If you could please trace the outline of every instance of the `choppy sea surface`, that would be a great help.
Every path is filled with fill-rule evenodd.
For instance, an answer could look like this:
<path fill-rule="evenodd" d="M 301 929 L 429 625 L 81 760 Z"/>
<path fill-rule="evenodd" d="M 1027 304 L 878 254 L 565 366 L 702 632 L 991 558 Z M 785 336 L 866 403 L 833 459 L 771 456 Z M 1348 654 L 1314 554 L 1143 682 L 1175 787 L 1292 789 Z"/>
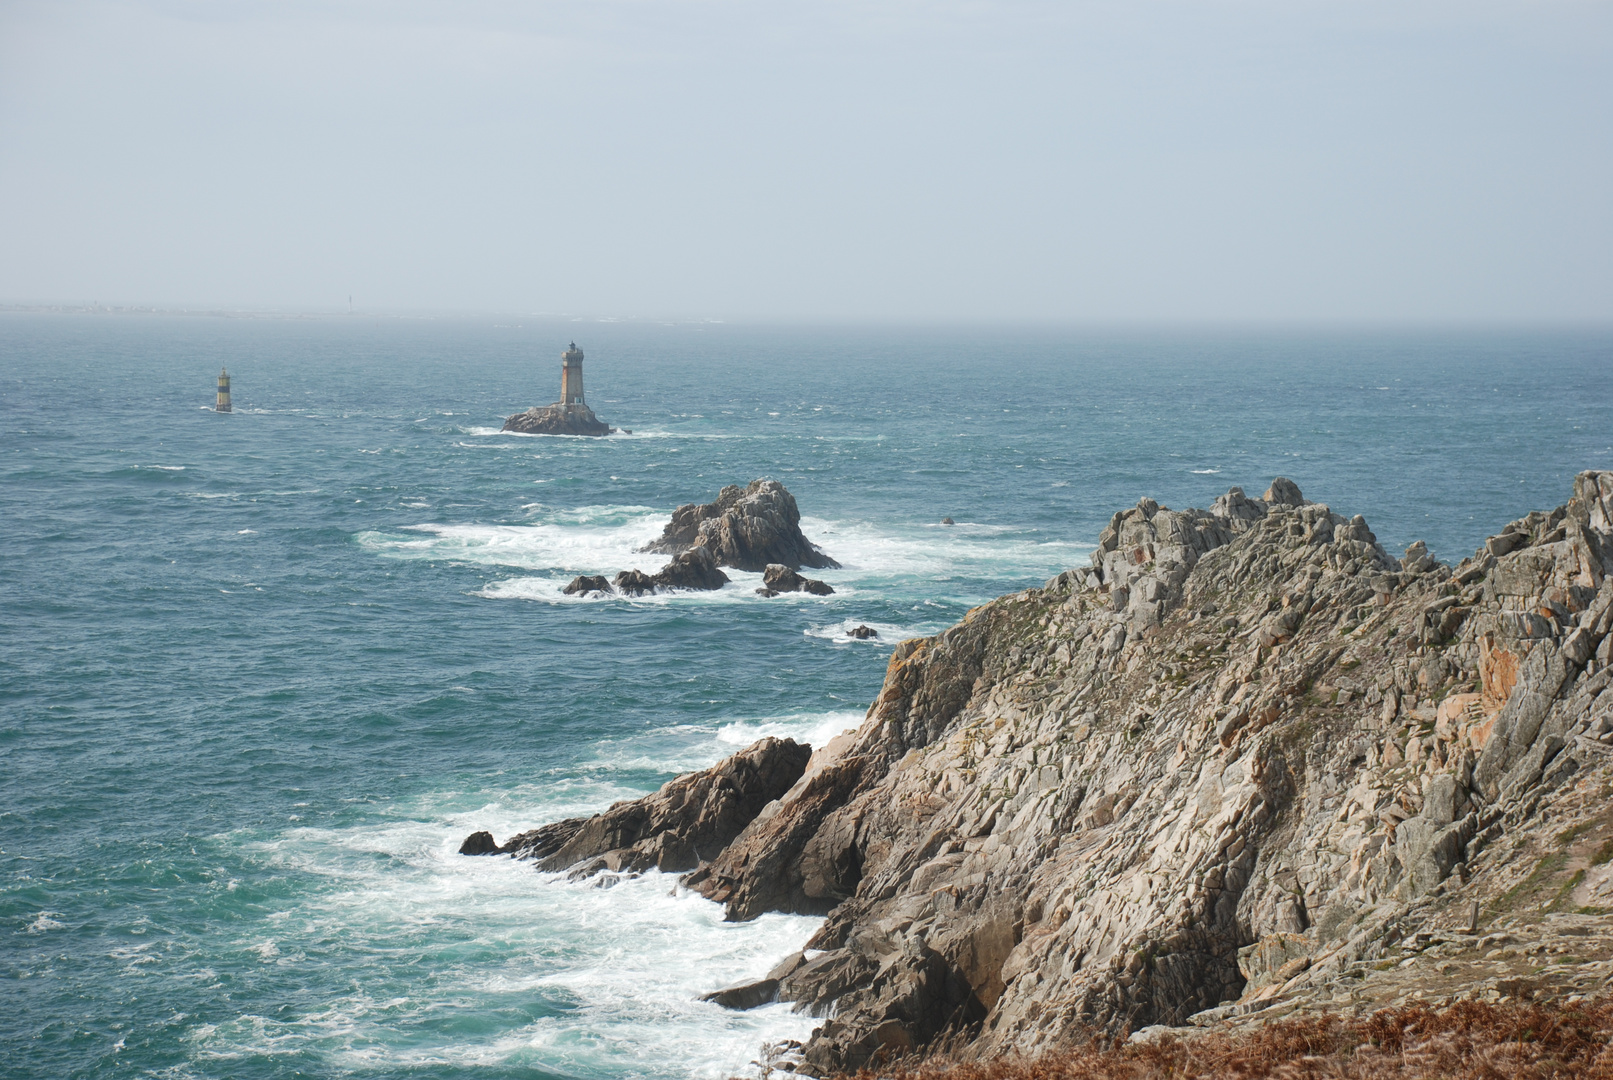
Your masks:
<path fill-rule="evenodd" d="M 1344 514 L 1362 513 L 1393 552 L 1419 537 L 1455 561 L 1514 516 L 1563 502 L 1576 470 L 1613 467 L 1613 335 L 1603 331 L 1375 332 L 795 329 L 522 321 L 276 320 L 11 314 L 0 316 L 0 1063 L 5 1077 L 721 1077 L 744 1073 L 763 1040 L 805 1036 L 814 1022 L 777 1006 L 737 1015 L 697 1001 L 699 993 L 760 973 L 811 935 L 816 919 L 776 915 L 738 926 L 661 874 L 605 888 L 454 852 L 471 830 L 507 834 L 645 792 L 772 732 L 818 742 L 861 719 L 895 640 L 943 629 L 974 605 L 1083 562 L 1110 514 L 1149 494 L 1168 506 L 1204 505 L 1234 484 L 1258 495 L 1277 473 Z M 661 564 L 636 552 L 677 505 L 765 475 L 783 480 L 800 501 L 806 533 L 840 561 L 832 596 L 755 597 L 756 574 L 715 593 L 582 601 L 560 595 L 571 576 Z M 597 440 L 500 435 L 504 415 L 556 396 L 560 352 L 573 337 L 585 350 L 589 402 L 624 434 Z M 234 376 L 234 414 L 208 411 L 220 364 Z M 846 636 L 860 622 L 878 628 L 876 642 Z"/>

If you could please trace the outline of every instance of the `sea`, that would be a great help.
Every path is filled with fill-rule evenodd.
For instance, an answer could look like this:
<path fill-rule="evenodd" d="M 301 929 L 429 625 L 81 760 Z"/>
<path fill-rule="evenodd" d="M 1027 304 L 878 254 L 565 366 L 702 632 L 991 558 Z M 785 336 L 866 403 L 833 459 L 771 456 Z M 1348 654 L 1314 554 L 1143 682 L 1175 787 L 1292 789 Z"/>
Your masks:
<path fill-rule="evenodd" d="M 1581 329 L 816 327 L 505 318 L 226 317 L 0 313 L 0 1075 L 7 1077 L 719 1078 L 751 1075 L 762 1044 L 806 1037 L 816 1022 L 780 1004 L 737 1014 L 700 1001 L 701 994 L 759 974 L 809 939 L 819 920 L 776 913 L 742 924 L 658 872 L 608 885 L 455 852 L 469 832 L 512 833 L 640 795 L 770 734 L 818 743 L 861 720 L 897 641 L 942 630 L 974 606 L 1085 563 L 1109 517 L 1147 495 L 1170 507 L 1205 506 L 1234 484 L 1257 496 L 1279 474 L 1344 515 L 1361 514 L 1394 554 L 1416 539 L 1455 562 L 1514 517 L 1565 502 L 1576 471 L 1613 467 L 1613 331 Z M 819 573 L 835 594 L 757 597 L 755 573 L 712 593 L 581 599 L 561 592 L 571 577 L 661 565 L 640 551 L 677 507 L 762 476 L 782 480 L 799 502 L 806 534 L 844 566 Z M 589 403 L 622 433 L 596 439 L 501 434 L 505 415 L 556 398 L 562 349 L 582 346 Z M 234 412 L 211 411 L 220 366 L 233 376 Z"/>

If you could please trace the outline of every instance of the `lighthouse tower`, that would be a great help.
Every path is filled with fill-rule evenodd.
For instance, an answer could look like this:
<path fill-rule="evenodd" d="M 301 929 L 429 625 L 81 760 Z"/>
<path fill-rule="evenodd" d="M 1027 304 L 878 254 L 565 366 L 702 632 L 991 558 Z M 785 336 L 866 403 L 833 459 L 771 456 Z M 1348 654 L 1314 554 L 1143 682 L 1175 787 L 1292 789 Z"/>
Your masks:
<path fill-rule="evenodd" d="M 585 354 L 571 341 L 569 348 L 563 353 L 562 390 L 560 402 L 563 407 L 584 403 L 582 364 Z"/>
<path fill-rule="evenodd" d="M 226 368 L 222 368 L 218 378 L 217 389 L 216 412 L 231 412 L 230 378 Z"/>

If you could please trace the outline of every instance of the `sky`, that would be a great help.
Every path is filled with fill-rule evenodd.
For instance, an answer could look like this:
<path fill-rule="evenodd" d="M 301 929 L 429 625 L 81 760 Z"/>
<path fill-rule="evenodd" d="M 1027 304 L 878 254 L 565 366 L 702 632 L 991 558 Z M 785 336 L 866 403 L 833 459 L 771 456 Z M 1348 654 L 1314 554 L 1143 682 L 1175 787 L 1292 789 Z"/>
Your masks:
<path fill-rule="evenodd" d="M 0 302 L 329 311 L 492 313 L 745 321 L 1139 321 L 1598 322 L 1613 319 L 1613 2 L 1397 2 L 836 0 L 331 0 L 327 2 L 0 0 Z"/>

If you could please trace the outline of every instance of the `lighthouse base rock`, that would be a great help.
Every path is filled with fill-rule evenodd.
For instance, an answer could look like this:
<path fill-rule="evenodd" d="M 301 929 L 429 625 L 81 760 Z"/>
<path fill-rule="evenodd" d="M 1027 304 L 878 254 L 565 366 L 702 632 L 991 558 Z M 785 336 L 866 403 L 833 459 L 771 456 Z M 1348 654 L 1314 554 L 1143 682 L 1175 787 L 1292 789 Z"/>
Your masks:
<path fill-rule="evenodd" d="M 773 910 L 826 915 L 821 931 L 730 1005 L 778 999 L 825 1018 L 793 1064 L 816 1076 L 934 1050 L 974 1058 L 1049 1050 L 1094 1033 L 1236 1025 L 1303 1010 L 1363 1011 L 1399 1001 L 1465 996 L 1494 1000 L 1598 992 L 1613 975 L 1613 634 L 1613 472 L 1580 473 L 1567 504 L 1514 521 L 1456 567 L 1435 561 L 1420 543 L 1393 557 L 1361 518 L 1333 512 L 1281 478 L 1259 499 L 1233 489 L 1204 510 L 1172 511 L 1147 498 L 1112 518 L 1089 565 L 978 608 L 941 635 L 900 643 L 864 723 L 814 751 L 785 791 L 733 803 L 753 815 L 719 851 L 702 846 L 686 882 L 743 921 Z M 690 832 L 666 791 L 642 801 L 644 822 L 678 838 Z M 656 840 L 635 826 L 627 866 L 647 863 Z M 715 771 L 673 782 L 707 791 Z M 548 867 L 563 848 L 538 845 Z"/>
<path fill-rule="evenodd" d="M 579 436 L 603 436 L 611 434 L 614 430 L 598 418 L 587 404 L 573 403 L 568 405 L 556 404 L 532 408 L 507 418 L 501 430 L 526 434 L 570 435 Z"/>

